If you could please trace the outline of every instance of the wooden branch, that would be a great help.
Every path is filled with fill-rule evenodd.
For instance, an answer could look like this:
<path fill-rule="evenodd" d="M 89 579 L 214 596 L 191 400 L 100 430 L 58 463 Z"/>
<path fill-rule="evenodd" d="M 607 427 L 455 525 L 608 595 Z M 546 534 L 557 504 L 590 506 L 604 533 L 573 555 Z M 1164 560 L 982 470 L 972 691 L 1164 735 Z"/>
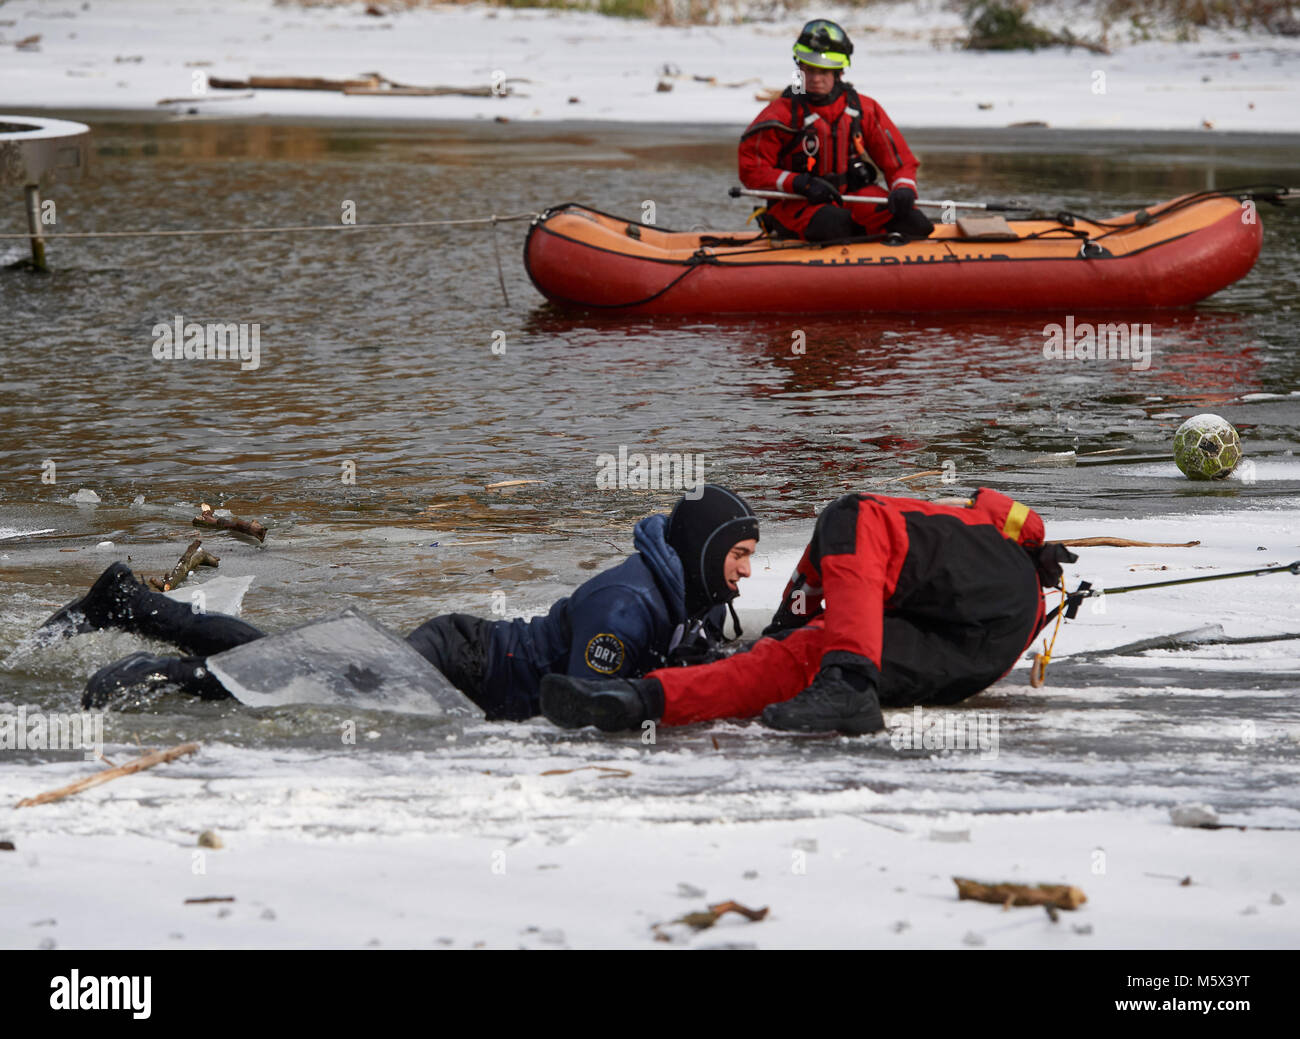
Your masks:
<path fill-rule="evenodd" d="M 1004 883 L 988 885 L 969 879 L 953 877 L 958 890 L 959 900 L 974 900 L 1003 905 L 1004 909 L 1014 906 L 1051 906 L 1058 909 L 1074 910 L 1087 901 L 1086 895 L 1078 888 L 1066 885 L 1041 884 L 1036 887 L 1012 883 Z"/>
<path fill-rule="evenodd" d="M 195 539 L 189 545 L 176 565 L 162 578 L 150 578 L 148 583 L 157 590 L 163 592 L 169 591 L 183 583 L 194 570 L 201 566 L 218 567 L 220 559 L 202 548 L 200 539 Z"/>
<path fill-rule="evenodd" d="M 433 85 L 425 86 L 396 83 L 381 75 L 374 74 L 351 79 L 335 79 L 320 77 L 274 76 L 251 76 L 246 79 L 208 77 L 208 86 L 218 90 L 293 90 L 338 92 L 352 96 L 463 96 L 478 97 L 507 96 L 513 93 L 512 82 L 529 82 L 525 79 L 515 78 L 506 80 L 498 85 L 466 86 Z M 203 101 L 203 95 L 196 95 L 191 101 Z"/>
<path fill-rule="evenodd" d="M 943 475 L 944 470 L 934 470 L 932 469 L 918 472 L 904 476 L 891 478 L 885 482 L 907 482 L 929 476 Z"/>
<path fill-rule="evenodd" d="M 354 79 L 331 79 L 318 77 L 268 76 L 251 76 L 247 79 L 233 79 L 212 76 L 207 79 L 208 86 L 217 89 L 283 89 L 321 91 L 345 91 L 349 88 L 377 87 L 385 80 L 379 76 L 370 76 Z"/>
<path fill-rule="evenodd" d="M 1068 547 L 1092 547 L 1101 546 L 1124 547 L 1194 547 L 1200 544 L 1199 540 L 1182 543 L 1164 543 L 1143 541 L 1117 537 L 1100 536 L 1072 539 L 1055 542 Z"/>
<path fill-rule="evenodd" d="M 251 99 L 256 96 L 252 91 L 238 94 L 221 96 L 193 95 L 182 97 L 160 99 L 156 104 L 157 106 L 174 105 L 190 105 Z"/>
<path fill-rule="evenodd" d="M 733 912 L 755 922 L 765 919 L 769 912 L 768 906 L 755 910 L 734 901 L 726 901 L 709 906 L 707 910 L 703 911 L 688 913 L 672 921 L 671 924 L 685 924 L 695 930 L 704 930 L 713 927 L 719 918 L 729 912 Z M 651 926 L 656 940 L 668 942 L 672 940 L 671 935 L 662 929 L 668 925 L 657 923 Z"/>
<path fill-rule="evenodd" d="M 533 479 L 515 479 L 496 482 L 491 484 L 485 485 L 485 489 L 500 489 L 522 485 L 543 483 L 545 481 Z"/>
<path fill-rule="evenodd" d="M 450 96 L 485 97 L 505 97 L 513 93 L 513 89 L 504 83 L 500 87 L 482 86 L 458 87 L 454 86 L 370 86 L 346 87 L 342 92 L 349 96 L 396 96 L 419 97 Z"/>
<path fill-rule="evenodd" d="M 630 770 L 600 765 L 585 765 L 569 769 L 555 769 L 542 772 L 541 776 L 565 775 L 587 770 L 592 770 L 604 773 L 600 778 L 627 778 L 633 775 Z"/>
<path fill-rule="evenodd" d="M 709 911 L 719 917 L 729 912 L 734 912 L 751 921 L 759 921 L 764 919 L 770 911 L 768 907 L 756 910 L 747 907 L 734 901 L 727 901 L 709 906 Z"/>
<path fill-rule="evenodd" d="M 1106 457 L 1086 458 L 1082 456 L 1076 456 L 1075 463 L 1076 467 L 1146 463 L 1173 461 L 1173 454 L 1153 454 L 1149 455 L 1123 454 Z"/>
<path fill-rule="evenodd" d="M 267 528 L 259 522 L 232 516 L 216 516 L 210 505 L 201 502 L 200 515 L 192 519 L 192 524 L 197 527 L 225 530 L 255 538 L 259 543 L 264 542 L 267 534 Z"/>
<path fill-rule="evenodd" d="M 344 87 L 343 92 L 348 95 L 365 96 L 439 96 L 502 97 L 514 94 L 511 83 L 532 83 L 530 79 L 522 77 L 510 77 L 501 81 L 499 85 L 478 86 L 418 85 L 398 83 L 383 77 L 376 77 L 375 82 L 362 85 Z"/>
<path fill-rule="evenodd" d="M 178 745 L 167 750 L 149 753 L 114 768 L 106 770 L 63 787 L 17 802 L 16 808 L 49 803 L 123 776 L 135 773 L 172 760 L 181 756 L 197 752 L 201 748 L 198 743 L 191 742 Z"/>
<path fill-rule="evenodd" d="M 671 922 L 684 923 L 697 930 L 702 930 L 713 926 L 719 918 L 729 912 L 734 912 L 744 916 L 750 921 L 759 921 L 765 918 L 769 911 L 768 906 L 758 910 L 751 909 L 733 901 L 728 901 L 709 906 L 706 911 L 689 913 Z"/>

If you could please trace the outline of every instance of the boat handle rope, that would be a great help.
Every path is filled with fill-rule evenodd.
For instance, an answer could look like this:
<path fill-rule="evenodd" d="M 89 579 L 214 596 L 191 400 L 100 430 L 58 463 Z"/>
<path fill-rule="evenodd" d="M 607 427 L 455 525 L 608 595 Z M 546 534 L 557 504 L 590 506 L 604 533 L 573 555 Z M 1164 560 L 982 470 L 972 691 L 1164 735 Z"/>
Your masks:
<path fill-rule="evenodd" d="M 541 215 L 535 212 L 529 212 L 476 218 L 367 223 L 358 224 L 266 226 L 252 226 L 200 229 L 148 229 L 121 231 L 42 232 L 39 237 L 48 239 L 61 238 L 79 238 L 83 239 L 137 237 L 165 237 L 273 233 L 326 232 L 415 228 L 420 227 L 487 225 L 524 220 L 534 220 Z M 17 233 L 0 233 L 0 239 L 30 239 L 31 231 Z"/>
<path fill-rule="evenodd" d="M 495 227 L 499 223 L 527 220 L 537 220 L 541 214 L 530 212 L 475 218 L 368 223 L 362 224 L 267 226 L 252 226 L 204 229 L 166 229 L 92 232 L 60 232 L 42 233 L 39 238 L 88 239 L 139 237 L 170 237 L 293 233 L 327 231 L 385 230 L 427 227 L 474 226 L 490 225 L 493 230 L 492 243 L 499 284 L 506 306 L 510 306 Z M 29 231 L 25 234 L 17 233 L 0 233 L 0 239 L 33 238 Z"/>

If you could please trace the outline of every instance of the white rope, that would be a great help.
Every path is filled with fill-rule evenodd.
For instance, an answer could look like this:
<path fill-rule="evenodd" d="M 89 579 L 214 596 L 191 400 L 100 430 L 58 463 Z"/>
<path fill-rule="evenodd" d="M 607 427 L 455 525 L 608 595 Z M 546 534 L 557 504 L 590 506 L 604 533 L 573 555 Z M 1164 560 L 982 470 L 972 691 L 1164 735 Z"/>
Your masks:
<path fill-rule="evenodd" d="M 46 232 L 0 233 L 0 239 L 28 239 L 36 237 L 41 239 L 188 236 L 328 231 L 342 231 L 462 225 L 482 225 L 536 218 L 539 214 L 531 212 L 484 218 L 476 218 L 341 225 L 311 225 L 268 227 L 246 227 L 211 229 L 151 230 L 88 232 Z"/>

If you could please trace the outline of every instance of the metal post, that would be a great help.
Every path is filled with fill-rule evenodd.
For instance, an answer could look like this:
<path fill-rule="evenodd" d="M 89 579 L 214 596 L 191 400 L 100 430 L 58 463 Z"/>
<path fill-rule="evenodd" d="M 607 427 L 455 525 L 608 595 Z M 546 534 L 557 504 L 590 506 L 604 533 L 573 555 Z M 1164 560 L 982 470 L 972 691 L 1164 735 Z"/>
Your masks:
<path fill-rule="evenodd" d="M 39 184 L 27 184 L 25 190 L 33 268 L 43 272 L 48 270 L 45 252 L 45 244 L 40 232 L 40 214 L 41 202 Z"/>

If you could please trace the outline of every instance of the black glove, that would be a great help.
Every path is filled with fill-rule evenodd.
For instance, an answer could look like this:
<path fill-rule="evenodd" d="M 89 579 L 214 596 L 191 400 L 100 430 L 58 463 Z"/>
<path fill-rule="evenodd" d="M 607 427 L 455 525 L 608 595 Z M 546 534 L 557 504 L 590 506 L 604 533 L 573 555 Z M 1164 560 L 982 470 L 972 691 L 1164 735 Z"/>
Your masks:
<path fill-rule="evenodd" d="M 898 186 L 891 191 L 888 200 L 888 209 L 894 216 L 899 217 L 905 216 L 912 210 L 917 198 L 916 190 L 906 186 Z"/>
<path fill-rule="evenodd" d="M 1078 557 L 1062 544 L 1054 542 L 1047 542 L 1036 549 L 1026 549 L 1035 566 L 1040 584 L 1043 588 L 1053 588 L 1058 586 L 1063 574 L 1061 563 L 1077 563 Z"/>
<path fill-rule="evenodd" d="M 812 203 L 817 205 L 834 203 L 838 204 L 842 202 L 841 194 L 827 181 L 807 173 L 796 175 L 792 183 L 793 192 L 804 195 Z"/>
<path fill-rule="evenodd" d="M 859 157 L 855 157 L 850 160 L 848 172 L 846 177 L 845 192 L 852 194 L 875 182 L 877 175 L 877 170 L 872 164 Z"/>

